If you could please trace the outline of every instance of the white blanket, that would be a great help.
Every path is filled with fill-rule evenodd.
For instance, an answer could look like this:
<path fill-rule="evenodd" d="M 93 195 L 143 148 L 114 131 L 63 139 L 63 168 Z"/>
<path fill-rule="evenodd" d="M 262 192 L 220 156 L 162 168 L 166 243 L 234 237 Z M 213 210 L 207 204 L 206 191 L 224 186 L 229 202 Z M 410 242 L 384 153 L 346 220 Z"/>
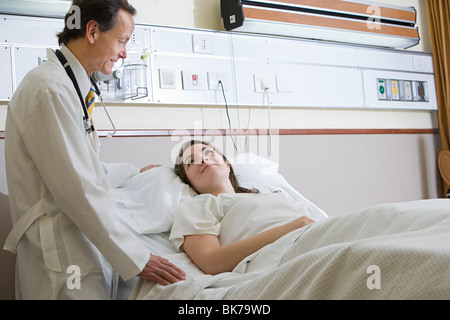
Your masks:
<path fill-rule="evenodd" d="M 243 260 L 232 272 L 214 276 L 206 275 L 197 268 L 186 255 L 181 253 L 167 256 L 169 259 L 187 272 L 187 280 L 165 287 L 148 280 L 138 282 L 130 298 L 135 299 L 450 299 L 450 200 L 439 199 L 376 206 L 317 222 L 301 229 L 294 231 Z"/>

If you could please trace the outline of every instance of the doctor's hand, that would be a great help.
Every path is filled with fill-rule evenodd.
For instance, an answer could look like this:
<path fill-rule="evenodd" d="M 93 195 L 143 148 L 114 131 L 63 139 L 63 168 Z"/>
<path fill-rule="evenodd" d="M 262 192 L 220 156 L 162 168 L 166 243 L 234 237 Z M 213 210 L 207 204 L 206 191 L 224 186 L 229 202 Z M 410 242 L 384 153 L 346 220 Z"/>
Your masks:
<path fill-rule="evenodd" d="M 138 276 L 144 279 L 152 280 L 158 283 L 164 285 L 168 285 L 180 281 L 185 280 L 185 273 L 180 269 L 166 259 L 155 255 L 151 255 L 150 259 L 142 271 Z"/>

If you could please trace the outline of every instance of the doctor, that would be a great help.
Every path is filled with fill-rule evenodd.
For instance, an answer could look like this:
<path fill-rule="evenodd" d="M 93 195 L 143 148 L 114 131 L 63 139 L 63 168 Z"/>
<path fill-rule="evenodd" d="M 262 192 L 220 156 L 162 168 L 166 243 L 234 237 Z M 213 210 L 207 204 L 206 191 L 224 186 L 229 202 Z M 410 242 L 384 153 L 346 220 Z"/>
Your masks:
<path fill-rule="evenodd" d="M 53 50 L 48 50 L 48 61 L 28 73 L 19 86 L 9 104 L 6 125 L 6 156 L 7 176 L 12 216 L 14 226 L 5 244 L 5 249 L 17 253 L 16 274 L 16 295 L 18 299 L 109 299 L 117 296 L 117 272 L 125 282 L 137 276 L 157 281 L 162 284 L 168 284 L 185 279 L 184 272 L 163 258 L 151 254 L 147 248 L 136 239 L 132 233 L 115 218 L 117 210 L 108 193 L 110 184 L 98 156 L 95 131 L 89 134 L 83 123 L 83 110 L 75 87 Z M 68 28 L 68 19 L 74 17 L 68 11 L 64 30 L 58 36 L 62 53 L 72 69 L 83 97 L 87 95 L 90 88 L 89 75 L 98 70 L 105 74 L 110 74 L 117 59 L 126 58 L 126 45 L 133 32 L 135 9 L 124 0 L 77 0 L 72 3 L 80 9 L 81 28 Z"/>

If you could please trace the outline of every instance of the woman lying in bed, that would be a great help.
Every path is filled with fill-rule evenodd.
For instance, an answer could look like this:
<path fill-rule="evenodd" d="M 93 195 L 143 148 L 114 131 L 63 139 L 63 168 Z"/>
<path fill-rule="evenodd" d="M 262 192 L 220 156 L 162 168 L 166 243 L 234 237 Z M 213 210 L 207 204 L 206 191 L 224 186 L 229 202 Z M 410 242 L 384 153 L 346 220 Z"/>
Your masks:
<path fill-rule="evenodd" d="M 224 155 L 205 142 L 193 140 L 187 143 L 181 148 L 175 169 L 175 173 L 195 190 L 199 196 L 181 203 L 174 218 L 170 239 L 179 250 L 183 250 L 202 271 L 209 274 L 215 274 L 232 271 L 241 260 L 292 231 L 306 226 L 316 221 L 308 217 L 305 204 L 297 202 L 291 197 L 283 193 L 259 194 L 258 190 L 251 190 L 240 187 L 231 166 Z M 250 224 L 256 228 L 241 228 Z"/>

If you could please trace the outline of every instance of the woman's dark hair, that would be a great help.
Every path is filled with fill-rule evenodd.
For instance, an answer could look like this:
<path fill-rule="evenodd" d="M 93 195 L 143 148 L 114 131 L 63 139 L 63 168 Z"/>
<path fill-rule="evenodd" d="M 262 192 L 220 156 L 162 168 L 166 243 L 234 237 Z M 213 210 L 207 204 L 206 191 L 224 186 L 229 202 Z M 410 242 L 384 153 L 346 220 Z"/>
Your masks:
<path fill-rule="evenodd" d="M 98 23 L 100 31 L 105 32 L 116 26 L 117 22 L 117 16 L 120 9 L 123 9 L 128 12 L 133 16 L 136 14 L 135 8 L 130 5 L 127 0 L 74 0 L 71 7 L 76 6 L 77 10 L 70 10 L 66 13 L 65 20 L 65 26 L 62 32 L 57 34 L 59 46 L 67 44 L 70 40 L 79 38 L 80 37 L 84 37 L 86 30 L 86 26 L 89 21 L 93 20 Z M 74 13 L 76 15 L 76 19 L 80 19 L 79 23 L 68 23 L 69 18 L 72 21 Z"/>
<path fill-rule="evenodd" d="M 217 150 L 209 143 L 204 141 L 196 140 L 192 140 L 187 142 L 181 147 L 174 167 L 175 173 L 179 176 L 182 181 L 190 186 L 195 190 L 188 178 L 184 168 L 183 157 L 184 152 L 192 146 L 198 144 L 202 144 L 210 147 L 215 150 L 216 153 L 220 154 L 223 158 L 225 162 L 229 164 L 229 162 L 225 156 L 221 152 Z M 233 168 L 230 163 L 230 169 L 229 178 L 232 185 L 236 193 L 259 193 L 259 190 L 255 189 L 248 189 L 240 186 L 238 181 L 235 175 Z"/>

